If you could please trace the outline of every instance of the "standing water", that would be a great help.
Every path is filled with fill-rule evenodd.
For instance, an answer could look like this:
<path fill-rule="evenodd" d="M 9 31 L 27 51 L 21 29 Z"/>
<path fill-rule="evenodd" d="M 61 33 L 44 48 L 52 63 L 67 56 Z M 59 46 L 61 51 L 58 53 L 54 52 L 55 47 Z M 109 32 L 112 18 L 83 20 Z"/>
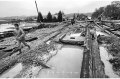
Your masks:
<path fill-rule="evenodd" d="M 71 34 L 64 37 L 63 40 L 74 41 L 84 41 L 86 39 L 80 35 L 82 34 L 80 33 L 74 33 L 76 34 Z M 71 40 L 71 38 L 72 38 L 72 39 Z"/>
<path fill-rule="evenodd" d="M 119 78 L 119 76 L 115 74 L 112 68 L 112 64 L 109 62 L 109 58 L 110 59 L 114 57 L 106 51 L 108 50 L 103 46 L 105 45 L 103 45 L 99 47 L 100 51 L 100 55 L 101 59 L 104 64 L 105 68 L 104 67 L 105 71 L 105 74 L 111 78 Z M 98 35 L 101 34 L 99 35 L 109 36 L 109 35 L 105 33 L 100 31 L 96 31 L 96 34 Z"/>
<path fill-rule="evenodd" d="M 50 59 L 47 64 L 51 66 L 51 69 L 42 69 L 38 76 L 38 77 L 43 78 L 80 78 L 81 66 L 82 66 L 83 52 L 83 48 L 75 46 L 63 46 L 63 47 L 62 49 L 58 51 L 57 55 Z"/>
<path fill-rule="evenodd" d="M 97 37 L 99 35 L 103 35 L 107 36 L 109 35 L 100 31 L 96 31 Z"/>
<path fill-rule="evenodd" d="M 105 47 L 101 46 L 99 47 L 100 49 L 100 53 L 101 59 L 105 66 L 105 74 L 111 78 L 119 78 L 119 76 L 115 74 L 112 68 L 112 64 L 110 64 L 109 59 L 113 56 L 109 55 L 108 54 L 108 53 Z"/>

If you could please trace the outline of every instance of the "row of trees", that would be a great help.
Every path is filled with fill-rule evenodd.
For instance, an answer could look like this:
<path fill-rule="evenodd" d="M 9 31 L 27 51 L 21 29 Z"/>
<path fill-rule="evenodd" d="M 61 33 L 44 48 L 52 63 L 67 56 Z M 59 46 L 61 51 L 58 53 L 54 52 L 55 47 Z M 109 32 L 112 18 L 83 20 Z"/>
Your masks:
<path fill-rule="evenodd" d="M 57 17 L 55 16 L 51 16 L 53 15 L 49 12 L 45 18 L 44 19 L 41 12 L 38 13 L 37 22 L 62 22 L 63 17 L 61 16 L 63 16 L 61 11 L 59 11 L 59 14 L 58 12 Z"/>
<path fill-rule="evenodd" d="M 120 19 L 120 1 L 113 1 L 111 4 L 104 7 L 100 7 L 100 8 L 95 10 L 95 12 L 93 12 L 92 17 L 93 19 L 101 17 L 105 17 L 105 18 L 109 19 L 113 20 L 112 19 L 116 20 Z"/>
<path fill-rule="evenodd" d="M 74 12 L 73 17 L 73 19 L 81 20 L 85 20 L 88 19 L 88 16 L 82 13 L 78 14 L 80 13 L 75 14 Z"/>
<path fill-rule="evenodd" d="M 82 13 L 83 14 L 78 14 L 77 17 L 78 20 L 84 20 L 88 19 L 87 15 L 86 15 Z"/>

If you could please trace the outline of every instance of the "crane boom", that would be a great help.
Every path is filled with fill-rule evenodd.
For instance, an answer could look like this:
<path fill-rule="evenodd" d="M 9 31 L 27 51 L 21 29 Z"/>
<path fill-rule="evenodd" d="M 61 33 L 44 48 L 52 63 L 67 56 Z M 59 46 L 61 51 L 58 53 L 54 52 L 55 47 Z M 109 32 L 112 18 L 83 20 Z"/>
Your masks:
<path fill-rule="evenodd" d="M 37 8 L 37 12 L 38 14 L 38 9 L 36 0 L 35 0 L 36 10 Z"/>

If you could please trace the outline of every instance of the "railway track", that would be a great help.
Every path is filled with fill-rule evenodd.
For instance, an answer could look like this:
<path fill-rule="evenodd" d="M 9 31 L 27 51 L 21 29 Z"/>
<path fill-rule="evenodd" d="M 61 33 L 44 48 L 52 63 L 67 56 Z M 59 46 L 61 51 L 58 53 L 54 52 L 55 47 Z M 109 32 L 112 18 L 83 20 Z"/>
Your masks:
<path fill-rule="evenodd" d="M 100 28 L 101 30 L 101 27 L 97 25 L 96 24 L 94 21 L 91 21 L 87 23 L 88 25 L 86 27 L 87 32 L 85 46 L 83 57 L 83 59 L 82 68 L 80 76 L 82 78 L 106 78 L 107 76 L 105 74 L 104 70 L 104 66 L 102 62 L 101 61 L 100 55 L 99 54 L 100 52 L 97 40 L 97 36 L 95 30 L 96 32 L 96 27 L 95 29 L 96 26 Z M 94 31 L 93 33 L 91 32 Z"/>
<path fill-rule="evenodd" d="M 92 30 L 97 31 L 95 30 L 97 26 L 99 28 L 102 30 L 103 30 L 102 26 L 93 21 L 89 21 L 91 22 L 86 22 L 87 25 L 83 27 L 81 26 L 86 32 L 86 37 L 84 46 L 83 57 L 82 65 L 81 69 L 80 78 L 106 78 L 107 76 L 105 75 L 103 63 L 102 64 L 100 56 L 99 52 L 100 54 L 99 46 L 97 41 L 97 37 L 96 32 L 92 33 Z M 109 30 L 105 30 L 104 32 L 115 36 L 120 37 L 118 36 L 113 32 Z M 51 38 L 50 37 L 47 41 L 54 38 L 55 37 L 59 34 L 61 33 L 61 32 L 57 34 Z M 60 31 L 63 30 L 62 28 Z M 7 66 L 6 68 L 8 68 Z"/>

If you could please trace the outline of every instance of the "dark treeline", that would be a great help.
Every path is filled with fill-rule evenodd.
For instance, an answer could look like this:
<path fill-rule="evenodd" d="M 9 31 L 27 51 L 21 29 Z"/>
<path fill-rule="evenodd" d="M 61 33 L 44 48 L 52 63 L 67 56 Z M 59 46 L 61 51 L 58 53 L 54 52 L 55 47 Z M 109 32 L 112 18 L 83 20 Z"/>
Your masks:
<path fill-rule="evenodd" d="M 100 8 L 95 10 L 95 12 L 93 12 L 92 17 L 93 19 L 97 18 L 100 19 L 98 18 L 103 17 L 110 20 L 119 20 L 120 18 L 120 1 L 113 1 L 111 4 L 104 7 L 100 7 Z"/>
<path fill-rule="evenodd" d="M 79 20 L 84 20 L 88 19 L 88 16 L 82 13 L 81 14 L 77 14 L 77 16 L 73 15 L 73 17 L 76 17 L 78 21 Z"/>
<path fill-rule="evenodd" d="M 56 16 L 51 14 L 50 11 L 44 19 L 41 12 L 38 13 L 37 22 L 62 22 L 63 18 L 63 15 L 61 11 L 59 11 L 56 15 Z"/>

